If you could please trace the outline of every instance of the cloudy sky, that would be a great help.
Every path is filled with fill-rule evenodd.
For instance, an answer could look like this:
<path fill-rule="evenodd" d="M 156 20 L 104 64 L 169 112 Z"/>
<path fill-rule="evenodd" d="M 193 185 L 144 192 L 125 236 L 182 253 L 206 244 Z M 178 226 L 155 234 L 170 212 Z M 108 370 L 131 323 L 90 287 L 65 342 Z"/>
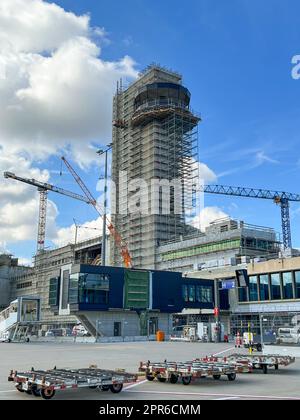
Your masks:
<path fill-rule="evenodd" d="M 103 171 L 103 161 L 96 156 L 96 150 L 110 142 L 112 97 L 116 88 L 116 81 L 121 78 L 129 82 L 135 79 L 139 71 L 153 61 L 183 73 L 185 85 L 192 91 L 192 107 L 203 115 L 199 135 L 201 169 L 207 181 L 225 184 L 267 188 L 299 192 L 300 81 L 292 78 L 292 57 L 300 53 L 300 7 L 298 1 L 259 0 L 191 0 L 184 2 L 177 0 L 126 0 L 126 6 L 122 0 L 58 0 L 54 2 L 38 0 L 0 0 L 0 172 L 7 170 L 26 177 L 47 181 L 64 188 L 79 192 L 71 177 L 61 168 L 60 155 L 67 156 L 96 195 L 96 184 Z M 14 254 L 28 261 L 35 252 L 38 208 L 38 193 L 34 188 L 0 178 L 0 249 Z M 51 194 L 48 207 L 47 246 L 58 246 L 74 239 L 74 220 L 92 229 L 81 229 L 79 239 L 96 234 L 101 225 L 94 212 L 87 205 Z M 203 224 L 227 214 L 251 223 L 273 227 L 280 232 L 280 210 L 270 202 L 210 196 L 205 199 L 206 208 L 200 218 Z M 294 203 L 291 210 L 294 245 L 300 247 L 300 205 Z"/>

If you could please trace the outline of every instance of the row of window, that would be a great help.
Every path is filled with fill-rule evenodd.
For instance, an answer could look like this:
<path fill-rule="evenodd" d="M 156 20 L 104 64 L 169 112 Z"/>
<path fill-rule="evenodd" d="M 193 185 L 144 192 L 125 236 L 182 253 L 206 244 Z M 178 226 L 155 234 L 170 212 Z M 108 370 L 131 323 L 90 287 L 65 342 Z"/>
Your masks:
<path fill-rule="evenodd" d="M 19 289 L 23 289 L 28 288 L 32 286 L 32 282 L 30 281 L 31 282 L 26 282 L 18 284 L 17 284 L 16 288 Z"/>
<path fill-rule="evenodd" d="M 239 289 L 239 302 L 245 302 L 249 301 L 251 302 L 275 300 L 279 300 L 300 299 L 300 271 L 293 272 L 275 273 L 251 276 L 249 278 L 249 289 Z"/>
<path fill-rule="evenodd" d="M 186 250 L 170 252 L 163 254 L 162 259 L 164 261 L 194 256 L 200 254 L 210 253 L 212 252 L 223 251 L 229 249 L 239 248 L 241 243 L 240 239 L 233 240 L 223 241 L 218 243 L 206 244 L 187 249 Z"/>
<path fill-rule="evenodd" d="M 182 288 L 182 295 L 184 302 L 191 303 L 212 303 L 213 301 L 213 294 L 212 287 L 208 286 L 192 285 L 183 285 Z"/>

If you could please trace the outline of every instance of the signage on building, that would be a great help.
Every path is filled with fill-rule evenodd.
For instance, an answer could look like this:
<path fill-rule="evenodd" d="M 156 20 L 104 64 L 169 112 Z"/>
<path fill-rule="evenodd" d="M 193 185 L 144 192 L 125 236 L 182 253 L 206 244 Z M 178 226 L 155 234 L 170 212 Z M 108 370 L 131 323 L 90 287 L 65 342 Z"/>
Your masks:
<path fill-rule="evenodd" d="M 227 280 L 222 280 L 222 289 L 224 290 L 235 289 L 236 287 L 236 283 L 235 279 L 231 279 Z"/>
<path fill-rule="evenodd" d="M 216 307 L 214 309 L 214 315 L 217 317 L 219 314 L 219 309 L 220 308 Z"/>

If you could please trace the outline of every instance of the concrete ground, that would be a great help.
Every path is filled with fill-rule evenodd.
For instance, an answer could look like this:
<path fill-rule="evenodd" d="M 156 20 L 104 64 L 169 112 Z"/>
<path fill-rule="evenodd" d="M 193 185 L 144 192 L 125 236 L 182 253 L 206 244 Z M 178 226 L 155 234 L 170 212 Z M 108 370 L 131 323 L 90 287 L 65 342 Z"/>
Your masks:
<path fill-rule="evenodd" d="M 59 368 L 80 368 L 95 364 L 100 368 L 114 369 L 121 368 L 134 373 L 138 371 L 139 362 L 148 360 L 160 362 L 166 359 L 174 361 L 184 361 L 208 355 L 217 354 L 224 356 L 236 351 L 231 344 L 189 343 L 171 342 L 141 342 L 137 343 L 90 344 L 58 343 L 28 343 L 14 344 L 0 343 L 0 400 L 9 399 L 33 399 L 36 398 L 16 391 L 13 384 L 7 381 L 7 377 L 11 369 L 22 370 L 28 370 L 32 367 L 39 369 L 50 369 L 55 365 Z M 278 371 L 271 369 L 268 375 L 264 375 L 261 370 L 250 374 L 240 374 L 234 382 L 229 382 L 226 376 L 219 381 L 211 379 L 202 379 L 185 387 L 180 383 L 173 385 L 169 383 L 149 382 L 141 378 L 138 383 L 126 385 L 120 394 L 86 389 L 61 391 L 56 394 L 55 399 L 82 399 L 103 401 L 108 400 L 196 400 L 211 399 L 215 400 L 264 399 L 300 399 L 300 359 L 297 359 L 295 364 L 282 368 Z"/>

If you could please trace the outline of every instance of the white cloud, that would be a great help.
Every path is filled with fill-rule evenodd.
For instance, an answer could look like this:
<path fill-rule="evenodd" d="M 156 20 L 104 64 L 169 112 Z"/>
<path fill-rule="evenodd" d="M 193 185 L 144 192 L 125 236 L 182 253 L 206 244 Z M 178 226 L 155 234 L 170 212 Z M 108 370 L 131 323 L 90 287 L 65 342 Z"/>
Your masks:
<path fill-rule="evenodd" d="M 213 222 L 219 219 L 221 219 L 229 217 L 227 214 L 217 207 L 204 207 L 200 212 L 191 222 L 191 225 L 203 231 Z"/>
<path fill-rule="evenodd" d="M 0 234 L 2 242 L 8 243 L 25 240 L 35 240 L 37 235 L 38 212 L 39 202 L 39 194 L 36 189 L 26 184 L 11 180 L 4 180 L 2 172 L 6 171 L 13 172 L 17 172 L 20 176 L 37 179 L 43 182 L 47 182 L 49 178 L 48 171 L 32 167 L 31 162 L 26 158 L 19 156 L 0 154 L 0 187 L 0 200 L 1 204 L 0 211 Z M 48 200 L 48 216 L 47 220 L 48 232 L 54 233 L 55 229 L 55 219 L 57 215 L 57 210 L 54 204 Z"/>
<path fill-rule="evenodd" d="M 99 218 L 91 221 L 86 222 L 80 225 L 77 231 L 77 242 L 80 242 L 89 239 L 97 237 L 102 235 L 102 219 L 100 216 Z M 75 243 L 76 227 L 74 223 L 71 226 L 58 229 L 56 238 L 53 241 L 55 245 L 59 247 L 64 246 L 70 243 Z"/>
<path fill-rule="evenodd" d="M 199 162 L 198 167 L 199 165 L 199 176 L 200 180 L 202 180 L 204 184 L 209 183 L 216 182 L 217 180 L 217 176 L 205 163 Z"/>
<path fill-rule="evenodd" d="M 63 43 L 71 39 L 75 36 L 87 36 L 89 32 L 89 19 L 88 15 L 78 16 L 72 13 L 68 13 L 63 9 L 54 3 L 50 4 L 40 0 L 1 0 L 0 7 L 0 38 L 1 42 L 0 46 L 11 49 L 15 51 L 31 52 L 42 52 L 51 51 L 57 48 Z"/>
<path fill-rule="evenodd" d="M 112 98 L 116 88 L 116 81 L 121 78 L 132 80 L 137 76 L 132 58 L 126 56 L 117 61 L 108 62 L 100 58 L 101 50 L 97 41 L 106 42 L 104 28 L 91 28 L 89 15 L 77 16 L 64 10 L 55 4 L 40 0 L 0 0 L 0 179 L 0 235 L 1 245 L 4 250 L 13 242 L 25 240 L 35 240 L 37 233 L 38 209 L 39 196 L 36 189 L 21 183 L 2 179 L 2 171 L 10 171 L 22 176 L 47 182 L 50 176 L 48 171 L 37 168 L 36 162 L 45 162 L 50 156 L 65 152 L 81 166 L 87 166 L 97 159 L 93 142 L 106 143 L 111 137 Z M 47 238 L 57 240 L 64 235 L 62 230 L 57 233 L 56 218 L 59 211 L 52 202 L 48 200 L 47 229 Z"/>
<path fill-rule="evenodd" d="M 92 144 L 96 138 L 98 143 L 106 143 L 111 136 L 112 98 L 116 88 L 116 81 L 121 78 L 132 80 L 137 76 L 133 60 L 126 56 L 115 62 L 104 61 L 100 56 L 102 50 L 95 42 L 95 36 L 105 36 L 105 30 L 98 28 L 91 28 L 88 16 L 77 16 L 72 13 L 68 13 L 58 6 L 41 0 L 1 0 L 0 13 L 0 45 L 2 72 L 4 76 L 0 80 L 0 141 L 4 153 L 25 153 L 32 159 L 44 159 L 64 149 L 81 165 L 89 165 L 95 156 Z"/>

